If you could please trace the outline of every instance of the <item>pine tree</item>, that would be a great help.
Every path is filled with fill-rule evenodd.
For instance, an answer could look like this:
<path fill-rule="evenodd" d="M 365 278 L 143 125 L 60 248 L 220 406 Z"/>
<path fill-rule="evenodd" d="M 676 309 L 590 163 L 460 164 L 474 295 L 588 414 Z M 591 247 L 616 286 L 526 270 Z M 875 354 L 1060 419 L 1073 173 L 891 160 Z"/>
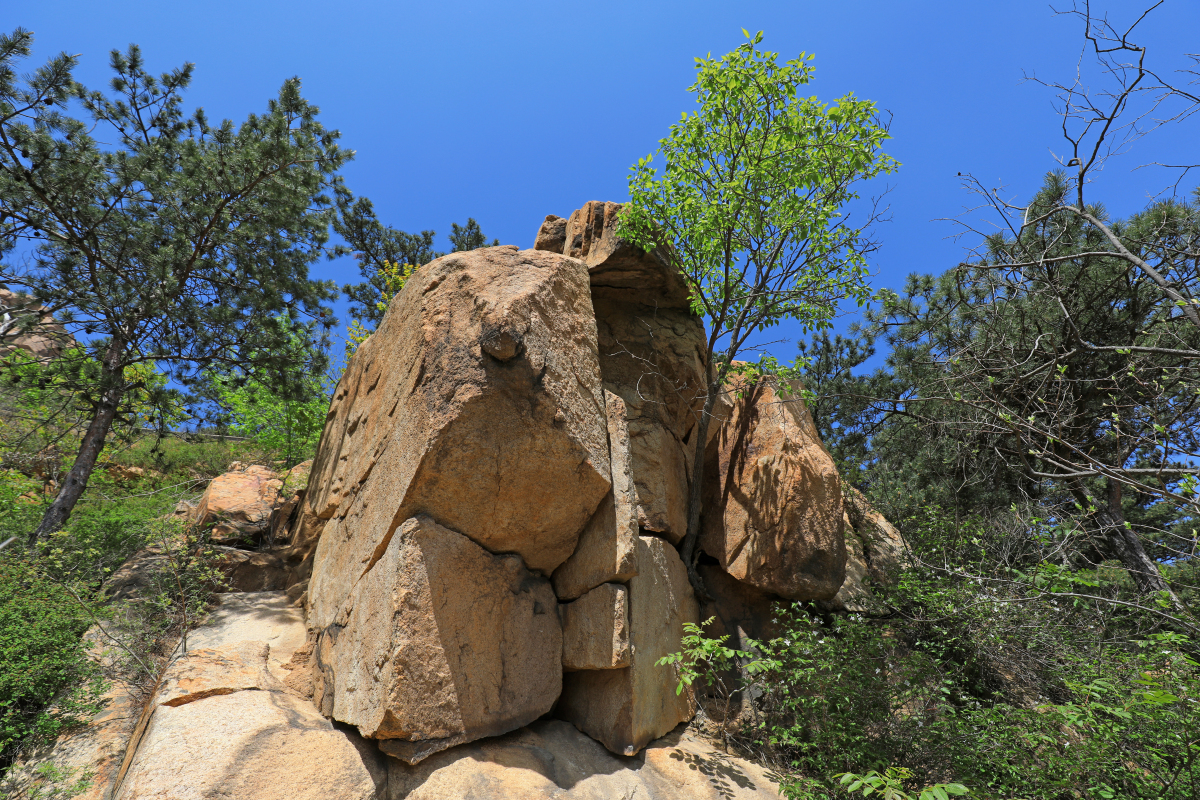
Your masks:
<path fill-rule="evenodd" d="M 39 299 L 83 342 L 100 368 L 94 379 L 75 387 L 93 408 L 77 456 L 31 542 L 63 526 L 83 492 L 124 397 L 132 390 L 128 367 L 153 364 L 185 387 L 207 372 L 269 373 L 282 383 L 300 382 L 307 365 L 293 363 L 287 343 L 297 334 L 312 343 L 322 324 L 333 324 L 331 312 L 320 304 L 336 297 L 333 283 L 310 280 L 308 266 L 323 254 L 336 210 L 329 192 L 352 152 L 337 147 L 338 132 L 325 129 L 317 119 L 318 109 L 301 98 L 299 78 L 287 79 L 264 113 L 249 115 L 244 122 L 211 124 L 201 109 L 185 117 L 181 100 L 194 72 L 192 63 L 156 77 L 146 69 L 138 46 L 111 53 L 111 92 L 89 91 L 72 79 L 77 57 L 61 54 L 21 81 L 15 65 L 29 54 L 33 34 L 20 28 L 0 40 L 0 248 L 6 251 L 26 242 L 28 258 L 0 266 L 0 281 Z M 82 120 L 66 113 L 73 100 L 83 109 Z"/>

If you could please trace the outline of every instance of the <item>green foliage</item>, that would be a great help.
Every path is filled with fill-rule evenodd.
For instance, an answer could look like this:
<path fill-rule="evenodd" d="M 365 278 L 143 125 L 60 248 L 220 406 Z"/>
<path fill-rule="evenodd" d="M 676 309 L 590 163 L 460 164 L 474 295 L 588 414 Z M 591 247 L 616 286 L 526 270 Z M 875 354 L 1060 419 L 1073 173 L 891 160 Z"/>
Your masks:
<path fill-rule="evenodd" d="M 324 376 L 312 370 L 305 361 L 307 338 L 294 334 L 284 348 L 293 355 L 291 366 L 294 382 L 299 383 L 290 391 L 281 391 L 278 383 L 270 377 L 237 371 L 230 375 L 210 374 L 211 396 L 229 415 L 229 427 L 236 434 L 249 438 L 284 462 L 289 467 L 311 456 L 317 445 L 329 406 L 329 394 Z"/>
<path fill-rule="evenodd" d="M 923 788 L 915 795 L 904 790 L 904 783 L 912 777 L 911 771 L 903 768 L 888 768 L 883 774 L 873 770 L 863 775 L 844 773 L 836 776 L 849 794 L 861 791 L 864 797 L 876 794 L 883 800 L 949 800 L 949 796 L 963 796 L 969 794 L 968 788 L 958 783 L 936 784 Z"/>
<path fill-rule="evenodd" d="M 711 617 L 698 625 L 689 622 L 684 624 L 685 635 L 682 640 L 682 651 L 663 656 L 655 663 L 660 666 L 669 666 L 674 668 L 679 678 L 675 694 L 681 694 L 686 687 L 691 687 L 698 677 L 710 687 L 717 686 L 732 666 L 738 663 L 746 675 L 752 676 L 760 674 L 778 665 L 771 661 L 755 658 L 753 653 L 727 647 L 728 635 L 713 639 L 704 635 L 703 628 L 712 624 L 716 617 Z"/>
<path fill-rule="evenodd" d="M 65 727 L 93 712 L 101 683 L 95 670 L 86 658 L 80 636 L 91 621 L 87 611 L 58 583 L 49 579 L 37 563 L 10 556 L 0 559 L 0 758 L 11 758 L 13 747 L 30 735 L 48 741 Z M 52 699 L 57 699 L 54 713 L 46 709 Z"/>
<path fill-rule="evenodd" d="M 0 253 L 23 241 L 34 248 L 29 259 L 0 263 L 0 282 L 35 296 L 68 332 L 77 333 L 96 371 L 65 387 L 88 405 L 87 427 L 71 472 L 38 528 L 40 537 L 63 526 L 83 490 L 125 396 L 146 386 L 146 377 L 158 369 L 185 386 L 214 371 L 269 375 L 281 394 L 296 394 L 288 345 L 295 336 L 315 337 L 318 327 L 300 322 L 304 316 L 331 326 L 334 320 L 322 303 L 335 297 L 333 284 L 309 279 L 308 266 L 324 255 L 336 209 L 327 191 L 337 183 L 337 171 L 351 155 L 317 119 L 318 110 L 302 98 L 298 79 L 287 80 L 262 114 L 250 114 L 242 124 L 210 122 L 201 109 L 185 116 L 182 97 L 191 80 L 193 64 L 156 76 L 148 70 L 137 46 L 110 54 L 114 76 L 109 94 L 88 90 L 72 79 L 77 57 L 61 54 L 23 80 L 15 66 L 31 52 L 32 34 L 19 28 L 0 41 Z M 323 358 L 319 342 L 310 341 L 312 358 Z M 81 119 L 67 114 L 73 102 L 84 112 Z"/>
<path fill-rule="evenodd" d="M 872 248 L 862 228 L 852 228 L 840 220 L 842 207 L 857 198 L 855 183 L 895 170 L 898 163 L 878 150 L 889 135 L 878 120 L 874 104 L 847 95 L 828 107 L 798 92 L 812 78 L 811 56 L 779 63 L 776 53 L 756 50 L 761 32 L 723 58 L 697 58 L 697 78 L 688 91 L 694 92 L 700 109 L 682 116 L 658 146 L 665 163 L 661 176 L 652 164 L 653 156 L 642 159 L 631 169 L 630 202 L 624 207 L 618 225 L 619 235 L 649 250 L 656 247 L 687 279 L 694 312 L 708 318 L 713 353 L 723 353 L 726 365 L 734 359 L 750 335 L 791 317 L 815 329 L 828 326 L 838 300 L 847 297 L 863 302 L 867 298 L 865 253 Z"/>

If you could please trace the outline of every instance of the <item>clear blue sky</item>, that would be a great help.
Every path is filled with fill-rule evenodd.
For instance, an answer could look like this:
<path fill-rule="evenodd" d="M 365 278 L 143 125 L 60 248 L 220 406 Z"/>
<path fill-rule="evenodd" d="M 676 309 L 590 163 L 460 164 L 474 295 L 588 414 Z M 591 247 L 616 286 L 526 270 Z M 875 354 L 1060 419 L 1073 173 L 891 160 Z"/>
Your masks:
<path fill-rule="evenodd" d="M 475 217 L 489 237 L 530 248 L 539 222 L 548 213 L 565 215 L 588 200 L 625 200 L 629 164 L 648 153 L 680 112 L 690 109 L 693 56 L 724 53 L 741 43 L 741 28 L 766 31 L 763 46 L 789 57 L 803 51 L 817 55 L 813 93 L 827 101 L 851 90 L 893 114 L 891 152 L 904 166 L 889 181 L 893 220 L 878 230 L 884 245 L 873 263 L 875 287 L 899 287 L 908 272 L 940 272 L 958 262 L 965 243 L 949 241 L 954 226 L 936 220 L 957 215 L 972 199 L 960 187 L 957 172 L 970 172 L 1022 199 L 1035 190 L 1061 144 L 1050 92 L 1021 78 L 1023 69 L 1049 79 L 1069 80 L 1080 54 L 1080 25 L 1072 18 L 1056 17 L 1045 0 L 906 0 L 726 2 L 421 2 L 157 2 L 44 0 L 6 4 L 3 26 L 24 26 L 36 33 L 34 64 L 61 50 L 82 54 L 77 78 L 96 89 L 108 81 L 107 51 L 137 42 L 155 72 L 192 60 L 197 65 L 189 103 L 237 121 L 262 108 L 286 77 L 300 75 L 305 96 L 320 106 L 326 126 L 339 129 L 358 157 L 344 172 L 352 189 L 373 199 L 384 222 L 409 231 L 432 228 L 444 237 L 451 223 Z M 1111 162 L 1093 196 L 1119 215 L 1135 211 L 1163 182 L 1161 175 L 1131 169 L 1146 160 L 1195 146 L 1183 128 L 1158 134 L 1125 159 Z M 1180 53 L 1199 50 L 1200 2 L 1168 0 L 1142 29 L 1141 39 L 1154 48 L 1150 57 L 1166 68 L 1180 66 Z M 343 282 L 358 279 L 353 263 L 322 263 L 316 273 Z M 1101 2 L 1114 18 L 1126 19 L 1142 2 Z M 775 348 L 781 358 L 795 353 L 791 345 Z"/>

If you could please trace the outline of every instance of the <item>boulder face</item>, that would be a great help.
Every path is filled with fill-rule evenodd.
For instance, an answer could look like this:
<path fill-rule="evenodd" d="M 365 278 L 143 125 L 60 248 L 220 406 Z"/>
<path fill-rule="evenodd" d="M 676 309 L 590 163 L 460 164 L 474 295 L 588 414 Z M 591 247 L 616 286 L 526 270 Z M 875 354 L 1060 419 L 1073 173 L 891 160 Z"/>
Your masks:
<path fill-rule="evenodd" d="M 620 396 L 604 391 L 612 473 L 612 488 L 582 533 L 575 551 L 553 574 L 554 589 L 559 600 L 571 600 L 607 582 L 622 583 L 636 574 L 636 542 L 638 534 L 637 497 L 632 475 L 632 464 L 626 407 Z"/>
<path fill-rule="evenodd" d="M 535 720 L 552 708 L 561 688 L 562 636 L 555 598 L 548 580 L 531 574 L 516 555 L 493 555 L 464 536 L 421 516 L 402 523 L 337 614 L 336 622 L 319 632 L 315 654 L 319 671 L 315 699 L 325 715 L 357 727 L 365 737 L 395 740 L 383 743 L 384 752 L 414 763 L 432 753 L 463 742 L 504 733 Z"/>
<path fill-rule="evenodd" d="M 691 689 L 676 694 L 678 678 L 674 670 L 655 664 L 659 658 L 680 650 L 685 624 L 699 622 L 697 605 L 684 566 L 675 550 L 660 537 L 640 536 L 637 551 L 638 574 L 628 582 L 630 666 L 624 668 L 568 672 L 563 678 L 563 692 L 555 715 L 571 722 L 580 730 L 604 744 L 612 753 L 634 756 L 652 740 L 670 732 L 678 723 L 691 719 L 697 706 Z"/>
<path fill-rule="evenodd" d="M 711 437 L 706 452 L 704 505 L 706 509 L 700 545 L 728 574 L 765 592 L 795 600 L 828 600 L 838 592 L 846 575 L 846 552 L 840 479 L 834 462 L 822 445 L 807 408 L 797 394 L 801 387 L 796 383 L 784 397 L 765 379 L 744 390 L 741 399 L 734 396 L 737 386 L 731 386 L 719 414 L 726 418 Z"/>
<path fill-rule="evenodd" d="M 284 483 L 271 469 L 257 465 L 244 465 L 235 462 L 228 472 L 214 478 L 207 488 L 194 514 L 196 523 L 201 526 L 212 525 L 212 540 L 219 544 L 255 543 L 269 529 L 271 518 Z"/>
<path fill-rule="evenodd" d="M 329 627 L 363 572 L 382 552 L 399 523 L 422 513 L 495 553 L 516 553 L 528 568 L 548 574 L 573 553 L 580 533 L 611 486 L 594 320 L 584 264 L 564 256 L 504 246 L 450 254 L 418 269 L 393 303 L 377 331 L 360 346 L 336 390 L 310 478 L 304 504 L 306 515 L 323 521 L 313 564 L 309 595 L 315 626 Z"/>

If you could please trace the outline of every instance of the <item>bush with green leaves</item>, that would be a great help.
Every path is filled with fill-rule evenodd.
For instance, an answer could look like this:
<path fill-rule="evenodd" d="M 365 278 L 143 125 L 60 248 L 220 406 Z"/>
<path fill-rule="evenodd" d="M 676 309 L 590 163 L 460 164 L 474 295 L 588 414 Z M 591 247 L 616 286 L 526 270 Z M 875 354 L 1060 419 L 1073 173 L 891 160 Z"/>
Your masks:
<path fill-rule="evenodd" d="M 31 736 L 41 740 L 50 740 L 61 730 L 93 712 L 102 683 L 94 665 L 87 659 L 80 636 L 91 622 L 91 615 L 66 588 L 46 575 L 41 565 L 19 557 L 0 558 L 0 763 L 7 765 L 19 743 Z M 55 701 L 52 711 L 48 710 L 51 701 Z"/>

